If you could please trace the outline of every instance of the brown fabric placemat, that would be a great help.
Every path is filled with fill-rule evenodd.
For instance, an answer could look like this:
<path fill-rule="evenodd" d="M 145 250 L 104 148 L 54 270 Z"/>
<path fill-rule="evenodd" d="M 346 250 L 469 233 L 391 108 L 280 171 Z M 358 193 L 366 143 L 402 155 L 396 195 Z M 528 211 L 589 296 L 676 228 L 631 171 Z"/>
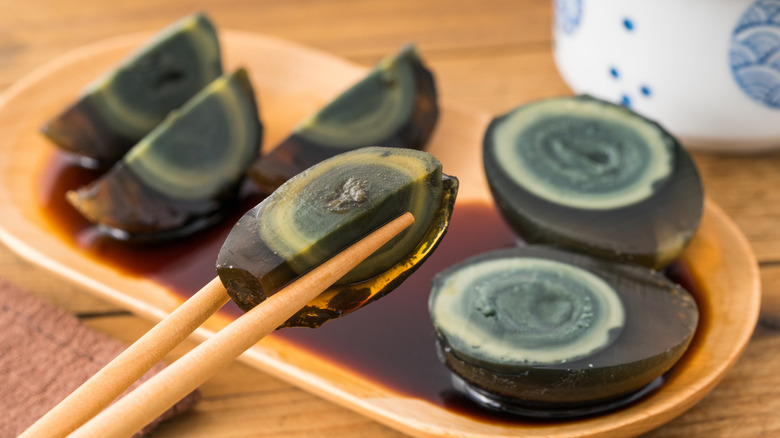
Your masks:
<path fill-rule="evenodd" d="M 0 437 L 12 437 L 18 435 L 123 350 L 126 346 L 106 335 L 95 331 L 81 323 L 76 317 L 31 294 L 20 289 L 0 278 Z M 196 403 L 201 396 L 195 391 L 165 413 L 141 432 L 146 433 L 162 421 L 188 409 Z M 165 366 L 159 363 L 140 380 L 146 380 Z"/>

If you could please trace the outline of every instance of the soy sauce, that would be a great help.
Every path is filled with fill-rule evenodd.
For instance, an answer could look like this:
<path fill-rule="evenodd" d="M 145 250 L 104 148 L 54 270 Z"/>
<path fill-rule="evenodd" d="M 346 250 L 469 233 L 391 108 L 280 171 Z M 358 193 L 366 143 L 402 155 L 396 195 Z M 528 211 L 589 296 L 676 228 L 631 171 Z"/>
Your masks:
<path fill-rule="evenodd" d="M 80 167 L 64 153 L 55 152 L 40 178 L 39 200 L 44 214 L 55 233 L 68 244 L 80 249 L 86 256 L 118 270 L 128 275 L 150 279 L 184 298 L 188 298 L 216 276 L 215 261 L 219 250 L 233 225 L 245 211 L 261 201 L 264 197 L 247 184 L 244 188 L 240 205 L 232 211 L 219 223 L 190 237 L 161 243 L 138 243 L 118 241 L 99 233 L 96 228 L 82 217 L 65 199 L 65 193 L 89 183 L 100 176 L 99 172 Z M 231 301 L 224 310 L 234 314 L 242 313 Z"/>
<path fill-rule="evenodd" d="M 435 334 L 428 312 L 428 300 L 432 277 L 447 267 L 479 253 L 515 244 L 515 237 L 494 208 L 486 203 L 466 203 L 456 205 L 448 232 L 433 255 L 408 279 L 398 288 L 384 298 L 346 317 L 328 322 L 318 329 L 292 328 L 278 331 L 276 335 L 354 371 L 360 375 L 402 394 L 423 399 L 442 406 L 450 403 L 454 392 L 449 372 L 438 359 L 435 347 Z"/>
<path fill-rule="evenodd" d="M 346 317 L 330 321 L 317 329 L 289 328 L 277 331 L 272 335 L 313 353 L 401 395 L 420 399 L 481 421 L 506 422 L 526 421 L 479 408 L 455 390 L 450 373 L 442 364 L 437 355 L 434 330 L 427 309 L 431 280 L 440 271 L 470 257 L 495 249 L 517 245 L 517 238 L 492 204 L 460 202 L 456 206 L 449 229 L 435 253 L 402 285 L 387 296 Z M 62 240 L 84 252 L 88 256 L 132 276 L 148 278 L 186 299 L 215 277 L 215 260 L 221 246 L 235 221 L 247 210 L 262 200 L 262 196 L 248 186 L 241 205 L 220 223 L 189 238 L 158 244 L 136 244 L 118 241 L 102 236 L 65 201 L 64 193 L 92 181 L 99 174 L 74 165 L 64 154 L 56 152 L 42 174 L 40 192 L 41 206 L 52 227 Z M 693 286 L 679 265 L 674 271 L 674 278 L 687 280 L 685 286 Z M 242 312 L 231 302 L 220 311 L 236 316 Z"/>

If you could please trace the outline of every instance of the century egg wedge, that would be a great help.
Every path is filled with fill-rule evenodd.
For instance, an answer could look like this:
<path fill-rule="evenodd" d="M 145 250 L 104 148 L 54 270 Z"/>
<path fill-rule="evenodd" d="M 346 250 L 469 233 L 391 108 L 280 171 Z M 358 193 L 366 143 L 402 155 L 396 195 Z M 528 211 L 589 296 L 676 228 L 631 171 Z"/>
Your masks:
<path fill-rule="evenodd" d="M 324 322 L 355 310 L 387 293 L 399 284 L 419 266 L 435 248 L 447 229 L 457 193 L 458 183 L 456 178 L 443 174 L 441 163 L 429 153 L 409 149 L 369 147 L 337 155 L 320 163 L 293 177 L 240 219 L 228 236 L 217 258 L 217 272 L 231 297 L 244 310 L 250 309 L 291 281 L 361 238 L 368 232 L 408 211 L 414 215 L 415 223 L 350 272 L 338 283 L 326 291 L 286 322 L 285 326 L 318 326 Z"/>
<path fill-rule="evenodd" d="M 262 138 L 262 131 L 253 89 L 246 71 L 240 68 L 233 73 L 221 76 L 210 84 L 146 136 L 106 173 L 91 184 L 67 193 L 67 200 L 85 217 L 115 237 L 132 240 L 154 240 L 185 235 L 211 224 L 224 214 L 226 205 L 236 200 L 239 189 L 247 169 L 258 155 Z"/>
<path fill-rule="evenodd" d="M 497 205 L 511 226 L 526 242 L 555 244 L 609 258 L 637 263 L 654 268 L 664 267 L 678 257 L 697 229 L 703 211 L 703 186 L 692 159 L 679 143 L 661 127 L 626 108 L 587 96 L 546 99 L 526 104 L 492 121 L 485 134 L 483 155 L 485 172 Z"/>
<path fill-rule="evenodd" d="M 42 132 L 58 146 L 83 158 L 91 163 L 107 167 L 119 160 L 127 151 L 161 122 L 169 112 L 181 106 L 204 87 L 222 74 L 221 51 L 215 28 L 205 15 L 197 13 L 181 19 L 158 33 L 114 69 L 87 86 L 76 101 L 42 127 Z"/>
<path fill-rule="evenodd" d="M 694 299 L 686 290 L 656 271 L 635 264 L 621 263 L 543 246 L 531 246 L 496 251 L 477 256 L 448 269 L 435 277 L 429 303 L 430 314 L 437 333 L 442 359 L 457 377 L 456 384 L 466 384 L 465 393 L 486 406 L 513 413 L 551 417 L 590 414 L 618 406 L 655 381 L 674 365 L 686 350 L 696 330 L 699 314 Z"/>
<path fill-rule="evenodd" d="M 438 117 L 438 108 L 434 77 L 422 62 L 417 50 L 413 45 L 407 45 L 396 55 L 381 60 L 370 73 L 324 107 L 301 122 L 289 137 L 258 161 L 249 172 L 251 176 L 266 192 L 271 192 L 291 177 L 311 166 L 334 155 L 358 148 L 376 145 L 417 149 L 422 149 L 430 137 Z"/>

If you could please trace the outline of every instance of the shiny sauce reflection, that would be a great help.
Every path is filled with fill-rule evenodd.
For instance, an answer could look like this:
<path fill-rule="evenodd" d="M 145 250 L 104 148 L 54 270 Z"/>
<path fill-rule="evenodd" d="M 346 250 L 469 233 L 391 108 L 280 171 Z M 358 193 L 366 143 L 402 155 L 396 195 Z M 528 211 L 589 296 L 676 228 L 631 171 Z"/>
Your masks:
<path fill-rule="evenodd" d="M 438 272 L 469 257 L 494 249 L 516 245 L 516 237 L 492 205 L 485 203 L 462 203 L 456 206 L 449 230 L 435 253 L 400 287 L 384 298 L 347 317 L 330 321 L 318 329 L 292 328 L 277 331 L 272 335 L 283 339 L 400 394 L 425 400 L 472 417 L 491 422 L 518 421 L 506 416 L 477 408 L 454 389 L 449 372 L 438 359 L 435 347 L 435 333 L 428 314 L 427 305 L 431 279 Z M 244 212 L 262 200 L 261 196 L 248 187 L 241 207 L 219 224 L 190 238 L 159 244 L 134 244 L 116 241 L 99 235 L 64 199 L 65 191 L 87 183 L 99 175 L 72 164 L 63 154 L 55 153 L 44 173 L 40 188 L 40 202 L 52 227 L 64 241 L 80 249 L 88 256 L 115 267 L 130 275 L 148 278 L 186 298 L 191 295 L 215 276 L 215 260 L 220 248 L 232 225 Z M 230 302 L 223 312 L 236 315 L 241 311 Z M 685 279 L 685 272 L 678 267 L 675 272 L 677 279 Z"/>

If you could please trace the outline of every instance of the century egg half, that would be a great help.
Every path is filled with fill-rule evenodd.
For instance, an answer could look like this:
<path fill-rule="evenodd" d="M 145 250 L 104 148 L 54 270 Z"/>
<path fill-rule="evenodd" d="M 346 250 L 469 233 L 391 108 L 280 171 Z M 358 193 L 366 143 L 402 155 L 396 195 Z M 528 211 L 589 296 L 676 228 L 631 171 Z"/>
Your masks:
<path fill-rule="evenodd" d="M 484 140 L 484 167 L 491 190 L 502 214 L 519 235 L 527 242 L 555 244 L 609 258 L 637 263 L 654 268 L 663 267 L 679 256 L 697 228 L 703 210 L 703 188 L 696 168 L 690 156 L 673 137 L 661 127 L 626 108 L 586 96 L 547 99 L 530 103 L 493 120 L 487 130 Z"/>
<path fill-rule="evenodd" d="M 588 406 L 609 406 L 610 402 L 640 390 L 665 373 L 682 355 L 691 341 L 698 322 L 698 312 L 695 302 L 688 292 L 656 271 L 638 265 L 615 262 L 544 246 L 528 246 L 495 251 L 475 257 L 440 273 L 435 279 L 429 306 L 443 361 L 472 390 L 467 393 L 492 400 L 499 408 L 512 412 L 542 412 L 553 417 L 554 413 L 589 412 Z"/>
<path fill-rule="evenodd" d="M 233 299 L 243 310 L 248 310 L 293 280 L 358 240 L 371 231 L 408 211 L 414 215 L 415 223 L 392 240 L 286 322 L 285 326 L 317 326 L 328 320 L 352 311 L 386 294 L 398 285 L 430 255 L 444 234 L 448 226 L 458 188 L 457 179 L 442 173 L 441 163 L 429 153 L 414 150 L 380 147 L 368 147 L 337 155 L 320 163 L 293 177 L 240 219 L 228 236 L 217 258 L 217 273 Z"/>
<path fill-rule="evenodd" d="M 238 191 L 247 169 L 259 153 L 262 137 L 262 131 L 253 89 L 246 71 L 239 69 L 232 74 L 225 74 L 211 83 L 139 142 L 118 162 L 101 177 L 88 185 L 67 193 L 67 200 L 86 218 L 114 237 L 133 240 L 155 240 L 188 234 L 207 226 L 222 217 L 228 205 L 237 199 Z"/>
<path fill-rule="evenodd" d="M 417 149 L 422 149 L 430 137 L 438 117 L 437 95 L 433 76 L 423 63 L 414 45 L 407 45 L 396 55 L 383 59 L 362 79 L 314 114 L 306 118 L 294 129 L 293 133 L 269 153 L 260 158 L 250 171 L 251 176 L 266 192 L 271 192 L 291 177 L 311 166 L 329 157 L 358 148 L 376 145 Z"/>
<path fill-rule="evenodd" d="M 204 87 L 222 74 L 221 51 L 214 26 L 205 15 L 198 13 L 181 19 L 158 33 L 115 68 L 91 83 L 81 94 L 78 100 L 42 127 L 42 132 L 57 145 L 102 166 L 109 166 L 121 158 L 126 152 L 165 118 L 170 111 L 182 105 Z"/>

